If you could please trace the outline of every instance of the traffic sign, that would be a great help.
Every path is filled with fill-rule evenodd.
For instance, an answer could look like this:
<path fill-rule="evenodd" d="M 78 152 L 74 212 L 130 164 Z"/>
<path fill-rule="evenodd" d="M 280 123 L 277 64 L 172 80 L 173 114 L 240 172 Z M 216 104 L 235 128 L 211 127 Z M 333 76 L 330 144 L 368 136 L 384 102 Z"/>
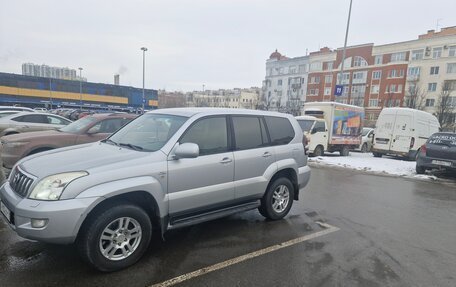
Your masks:
<path fill-rule="evenodd" d="M 343 85 L 336 85 L 334 94 L 336 95 L 334 96 L 342 96 L 343 92 Z"/>

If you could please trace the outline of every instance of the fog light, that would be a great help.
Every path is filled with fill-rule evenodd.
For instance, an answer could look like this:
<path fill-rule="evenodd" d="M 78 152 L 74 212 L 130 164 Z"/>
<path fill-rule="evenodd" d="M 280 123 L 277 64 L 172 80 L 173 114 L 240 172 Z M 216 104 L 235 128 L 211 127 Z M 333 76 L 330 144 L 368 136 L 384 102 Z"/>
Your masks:
<path fill-rule="evenodd" d="M 42 228 L 47 225 L 48 220 L 49 219 L 31 219 L 31 226 L 34 228 Z"/>

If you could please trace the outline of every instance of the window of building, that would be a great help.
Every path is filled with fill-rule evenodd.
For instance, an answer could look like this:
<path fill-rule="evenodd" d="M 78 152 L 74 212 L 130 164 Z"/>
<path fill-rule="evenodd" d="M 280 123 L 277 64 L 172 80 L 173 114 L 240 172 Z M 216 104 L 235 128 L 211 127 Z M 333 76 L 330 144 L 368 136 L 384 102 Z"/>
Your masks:
<path fill-rule="evenodd" d="M 299 65 L 299 73 L 303 73 L 307 72 L 307 65 L 305 64 L 301 64 L 303 65 Z"/>
<path fill-rule="evenodd" d="M 404 71 L 405 70 L 401 69 L 399 71 L 399 77 L 402 78 L 404 77 Z"/>
<path fill-rule="evenodd" d="M 333 63 L 334 65 L 333 61 L 329 61 L 331 62 L 326 62 L 326 70 L 332 70 L 333 68 Z"/>
<path fill-rule="evenodd" d="M 436 67 L 431 67 L 430 70 L 430 75 L 438 75 L 439 73 L 439 66 L 434 66 Z"/>
<path fill-rule="evenodd" d="M 442 53 L 442 47 L 436 47 L 438 48 L 433 48 L 433 52 L 432 56 L 434 59 L 439 58 L 441 57 Z"/>
<path fill-rule="evenodd" d="M 375 58 L 375 65 L 381 65 L 383 62 L 383 55 L 376 55 Z"/>
<path fill-rule="evenodd" d="M 291 74 L 295 74 L 297 71 L 296 66 L 290 66 L 289 69 L 289 73 Z"/>
<path fill-rule="evenodd" d="M 456 45 L 452 46 L 450 46 L 449 49 L 449 57 L 455 57 L 456 55 Z"/>
<path fill-rule="evenodd" d="M 353 83 L 366 83 L 367 79 L 367 71 L 362 71 L 360 72 L 354 72 L 353 75 Z"/>
<path fill-rule="evenodd" d="M 456 73 L 456 63 L 448 63 L 447 66 L 447 73 Z"/>
<path fill-rule="evenodd" d="M 389 91 L 390 93 L 394 93 L 398 90 L 396 90 L 396 85 L 395 84 L 391 84 L 389 87 Z"/>
<path fill-rule="evenodd" d="M 289 143 L 295 136 L 294 130 L 289 120 L 285 118 L 265 116 L 266 123 L 269 133 L 272 145 L 284 145 Z"/>
<path fill-rule="evenodd" d="M 210 117 L 199 121 L 190 127 L 181 139 L 180 143 L 194 143 L 199 145 L 200 155 L 206 155 L 227 152 L 228 150 L 227 132 L 226 119 L 225 117 Z"/>
<path fill-rule="evenodd" d="M 338 78 L 338 82 L 342 84 L 348 84 L 350 79 L 350 73 L 348 72 L 344 72 L 342 79 L 342 82 L 341 80 L 340 82 L 340 78 L 341 76 L 339 72 L 337 76 Z"/>
<path fill-rule="evenodd" d="M 351 89 L 351 96 L 354 97 L 364 97 L 365 93 L 366 87 L 365 85 L 353 85 Z"/>
<path fill-rule="evenodd" d="M 437 83 L 428 83 L 428 91 L 432 92 L 436 91 L 437 87 Z"/>
<path fill-rule="evenodd" d="M 350 90 L 348 85 L 346 85 L 345 87 L 344 85 L 342 96 L 346 97 L 347 95 L 348 97 L 349 93 Z"/>
<path fill-rule="evenodd" d="M 282 86 L 282 79 L 279 79 L 277 84 L 279 85 L 277 86 Z"/>
<path fill-rule="evenodd" d="M 318 95 L 319 91 L 319 89 L 311 89 L 310 88 L 309 93 L 311 96 Z"/>
<path fill-rule="evenodd" d="M 419 76 L 420 74 L 420 67 L 410 67 L 408 70 L 408 75 L 411 76 Z"/>
<path fill-rule="evenodd" d="M 419 60 L 423 59 L 424 53 L 424 49 L 419 49 L 421 50 L 413 50 L 412 53 L 411 59 L 414 60 Z"/>
<path fill-rule="evenodd" d="M 318 84 L 320 83 L 320 76 L 316 76 L 315 79 L 315 83 Z"/>
<path fill-rule="evenodd" d="M 326 96 L 331 95 L 331 87 L 326 87 L 324 90 L 324 95 Z"/>
<path fill-rule="evenodd" d="M 428 107 L 433 107 L 435 103 L 435 99 L 426 99 L 425 106 Z"/>
<path fill-rule="evenodd" d="M 390 71 L 388 77 L 390 78 L 394 78 L 398 76 L 398 71 L 395 69 L 391 70 Z"/>
<path fill-rule="evenodd" d="M 397 52 L 399 53 L 395 53 L 391 54 L 391 62 L 405 61 L 406 59 L 406 52 Z"/>
<path fill-rule="evenodd" d="M 402 93 L 403 85 L 401 84 L 400 83 L 397 87 L 397 93 Z"/>
<path fill-rule="evenodd" d="M 358 56 L 355 56 L 354 59 L 353 65 L 354 67 L 358 67 L 367 66 L 368 64 L 366 60 L 362 57 Z"/>
<path fill-rule="evenodd" d="M 378 85 L 372 85 L 371 88 L 371 94 L 378 94 L 379 92 L 379 90 L 380 86 Z"/>
<path fill-rule="evenodd" d="M 261 126 L 261 119 L 257 117 L 233 116 L 232 119 L 233 123 L 233 127 L 235 139 L 235 144 L 236 150 L 242 150 L 256 148 L 264 146 L 268 142 L 266 133 L 263 133 Z"/>
<path fill-rule="evenodd" d="M 333 76 L 331 75 L 325 75 L 325 83 L 330 83 L 328 84 L 332 83 Z"/>
<path fill-rule="evenodd" d="M 377 80 L 381 78 L 382 72 L 381 70 L 376 70 L 378 71 L 373 71 L 372 76 L 373 79 Z"/>
<path fill-rule="evenodd" d="M 310 71 L 321 71 L 322 69 L 322 63 L 320 62 L 314 62 L 310 64 Z"/>
<path fill-rule="evenodd" d="M 369 102 L 369 107 L 378 107 L 378 99 L 370 99 Z"/>

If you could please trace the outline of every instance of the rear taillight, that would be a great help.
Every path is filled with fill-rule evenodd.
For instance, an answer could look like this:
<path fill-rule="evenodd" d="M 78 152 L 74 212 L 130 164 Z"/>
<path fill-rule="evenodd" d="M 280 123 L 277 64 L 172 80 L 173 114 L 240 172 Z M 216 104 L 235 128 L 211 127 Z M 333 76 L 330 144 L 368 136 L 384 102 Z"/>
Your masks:
<path fill-rule="evenodd" d="M 416 138 L 412 137 L 410 143 L 410 149 L 412 149 L 415 143 L 415 139 Z"/>
<path fill-rule="evenodd" d="M 422 156 L 426 156 L 427 149 L 425 144 L 423 144 L 420 149 L 420 152 Z"/>

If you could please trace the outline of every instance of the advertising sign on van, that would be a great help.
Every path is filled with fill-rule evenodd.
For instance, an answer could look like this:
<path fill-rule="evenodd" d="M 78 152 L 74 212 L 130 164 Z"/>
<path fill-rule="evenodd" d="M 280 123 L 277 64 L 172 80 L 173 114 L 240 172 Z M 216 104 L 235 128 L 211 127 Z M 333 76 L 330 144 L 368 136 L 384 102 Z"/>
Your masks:
<path fill-rule="evenodd" d="M 335 108 L 333 121 L 332 140 L 332 144 L 353 144 L 353 145 L 361 143 L 361 136 L 363 124 L 364 112 L 357 110 L 352 109 L 348 107 L 339 106 Z"/>

